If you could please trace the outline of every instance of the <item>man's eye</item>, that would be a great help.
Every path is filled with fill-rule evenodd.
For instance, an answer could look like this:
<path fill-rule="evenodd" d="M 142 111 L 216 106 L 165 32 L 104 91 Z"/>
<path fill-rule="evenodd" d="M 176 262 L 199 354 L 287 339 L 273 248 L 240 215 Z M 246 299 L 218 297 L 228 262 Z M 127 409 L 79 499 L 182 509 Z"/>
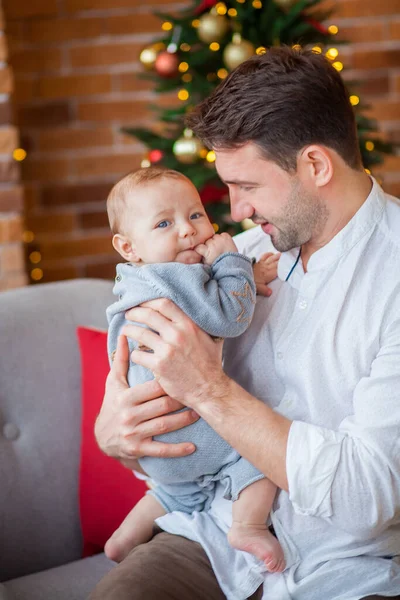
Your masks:
<path fill-rule="evenodd" d="M 157 224 L 156 228 L 166 228 L 170 223 L 169 221 L 165 220 Z"/>
<path fill-rule="evenodd" d="M 252 187 L 244 186 L 239 186 L 241 190 L 245 191 L 245 192 L 249 191 L 253 189 Z"/>
<path fill-rule="evenodd" d="M 204 216 L 202 213 L 198 212 L 193 214 L 190 217 L 190 219 L 196 219 L 200 218 Z"/>

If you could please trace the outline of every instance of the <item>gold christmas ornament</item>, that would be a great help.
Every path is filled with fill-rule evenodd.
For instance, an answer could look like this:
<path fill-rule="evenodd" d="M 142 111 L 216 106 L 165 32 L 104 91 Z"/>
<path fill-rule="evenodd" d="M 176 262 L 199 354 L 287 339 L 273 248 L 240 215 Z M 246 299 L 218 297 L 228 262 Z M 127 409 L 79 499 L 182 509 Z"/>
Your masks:
<path fill-rule="evenodd" d="M 242 40 L 240 33 L 235 33 L 232 38 L 232 42 L 226 46 L 223 55 L 223 59 L 227 67 L 231 70 L 235 69 L 239 65 L 243 62 L 251 57 L 255 53 L 255 49 L 252 43 L 246 40 Z"/>
<path fill-rule="evenodd" d="M 203 147 L 200 141 L 194 135 L 191 129 L 185 129 L 182 137 L 178 138 L 175 142 L 173 146 L 173 152 L 179 162 L 183 164 L 192 164 L 196 162 L 200 157 Z"/>
<path fill-rule="evenodd" d="M 229 28 L 229 22 L 225 17 L 211 11 L 211 12 L 204 15 L 199 19 L 200 22 L 197 28 L 198 36 L 200 40 L 206 43 L 219 42 L 225 35 Z"/>
<path fill-rule="evenodd" d="M 150 70 L 154 68 L 155 63 L 158 53 L 158 52 L 154 46 L 151 46 L 147 48 L 144 48 L 140 54 L 140 61 L 145 68 L 146 70 Z"/>

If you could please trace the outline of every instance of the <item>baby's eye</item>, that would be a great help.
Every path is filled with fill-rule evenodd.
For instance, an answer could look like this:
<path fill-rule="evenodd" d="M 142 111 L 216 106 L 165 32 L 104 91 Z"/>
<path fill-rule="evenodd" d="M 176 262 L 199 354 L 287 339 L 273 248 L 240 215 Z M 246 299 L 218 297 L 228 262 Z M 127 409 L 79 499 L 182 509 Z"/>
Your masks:
<path fill-rule="evenodd" d="M 193 213 L 190 217 L 191 220 L 200 218 L 204 216 L 203 213 L 197 212 L 198 213 Z"/>
<path fill-rule="evenodd" d="M 157 224 L 156 228 L 166 228 L 170 223 L 170 221 L 166 220 L 164 220 Z"/>
<path fill-rule="evenodd" d="M 240 189 L 246 192 L 251 190 L 254 188 L 247 186 L 239 186 Z"/>

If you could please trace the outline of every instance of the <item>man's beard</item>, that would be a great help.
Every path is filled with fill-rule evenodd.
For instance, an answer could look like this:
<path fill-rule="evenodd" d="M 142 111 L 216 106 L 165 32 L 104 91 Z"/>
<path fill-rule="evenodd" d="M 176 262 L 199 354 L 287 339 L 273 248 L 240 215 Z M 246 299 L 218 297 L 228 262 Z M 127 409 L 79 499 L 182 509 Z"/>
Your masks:
<path fill-rule="evenodd" d="M 271 239 L 274 246 L 279 252 L 285 252 L 291 249 L 301 246 L 309 241 L 311 237 L 321 230 L 326 222 L 329 214 L 326 205 L 320 201 L 317 197 L 306 194 L 300 184 L 296 181 L 293 185 L 286 204 L 283 208 L 281 215 L 275 218 L 271 223 L 277 231 L 276 233 L 271 233 Z M 262 216 L 257 215 L 253 215 L 253 219 L 260 221 L 265 220 Z"/>

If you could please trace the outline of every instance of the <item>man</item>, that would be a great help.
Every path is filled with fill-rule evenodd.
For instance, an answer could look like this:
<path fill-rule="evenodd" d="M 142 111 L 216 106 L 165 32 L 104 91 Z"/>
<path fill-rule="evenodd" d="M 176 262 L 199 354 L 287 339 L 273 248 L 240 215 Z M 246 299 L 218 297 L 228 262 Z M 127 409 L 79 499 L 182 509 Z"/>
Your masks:
<path fill-rule="evenodd" d="M 229 187 L 233 219 L 251 218 L 261 226 L 237 237 L 239 250 L 258 256 L 273 247 L 282 253 L 271 298 L 259 300 L 252 325 L 239 342 L 224 342 L 225 373 L 221 367 L 221 346 L 202 332 L 172 303 L 162 300 L 129 311 L 128 318 L 151 328 L 128 325 L 125 334 L 154 350 L 154 354 L 133 351 L 132 360 L 152 370 L 158 382 L 126 391 L 127 348 L 122 339 L 96 428 L 97 439 L 103 450 L 133 468 L 135 458 L 145 455 L 181 456 L 194 450 L 191 445 L 164 446 L 152 441 L 152 436 L 185 426 L 200 415 L 241 454 L 280 488 L 272 517 L 273 528 L 284 549 L 287 568 L 283 574 L 262 574 L 250 555 L 233 551 L 225 542 L 230 509 L 218 488 L 211 511 L 190 517 L 176 512 L 158 521 L 164 531 L 134 551 L 97 587 L 91 598 L 241 599 L 249 597 L 279 600 L 354 600 L 369 597 L 399 597 L 400 583 L 400 207 L 365 172 L 361 164 L 353 112 L 341 77 L 323 56 L 307 51 L 275 48 L 242 64 L 189 116 L 188 124 L 216 153 L 216 167 L 221 178 Z M 165 415 L 180 407 L 180 402 L 196 411 Z"/>

